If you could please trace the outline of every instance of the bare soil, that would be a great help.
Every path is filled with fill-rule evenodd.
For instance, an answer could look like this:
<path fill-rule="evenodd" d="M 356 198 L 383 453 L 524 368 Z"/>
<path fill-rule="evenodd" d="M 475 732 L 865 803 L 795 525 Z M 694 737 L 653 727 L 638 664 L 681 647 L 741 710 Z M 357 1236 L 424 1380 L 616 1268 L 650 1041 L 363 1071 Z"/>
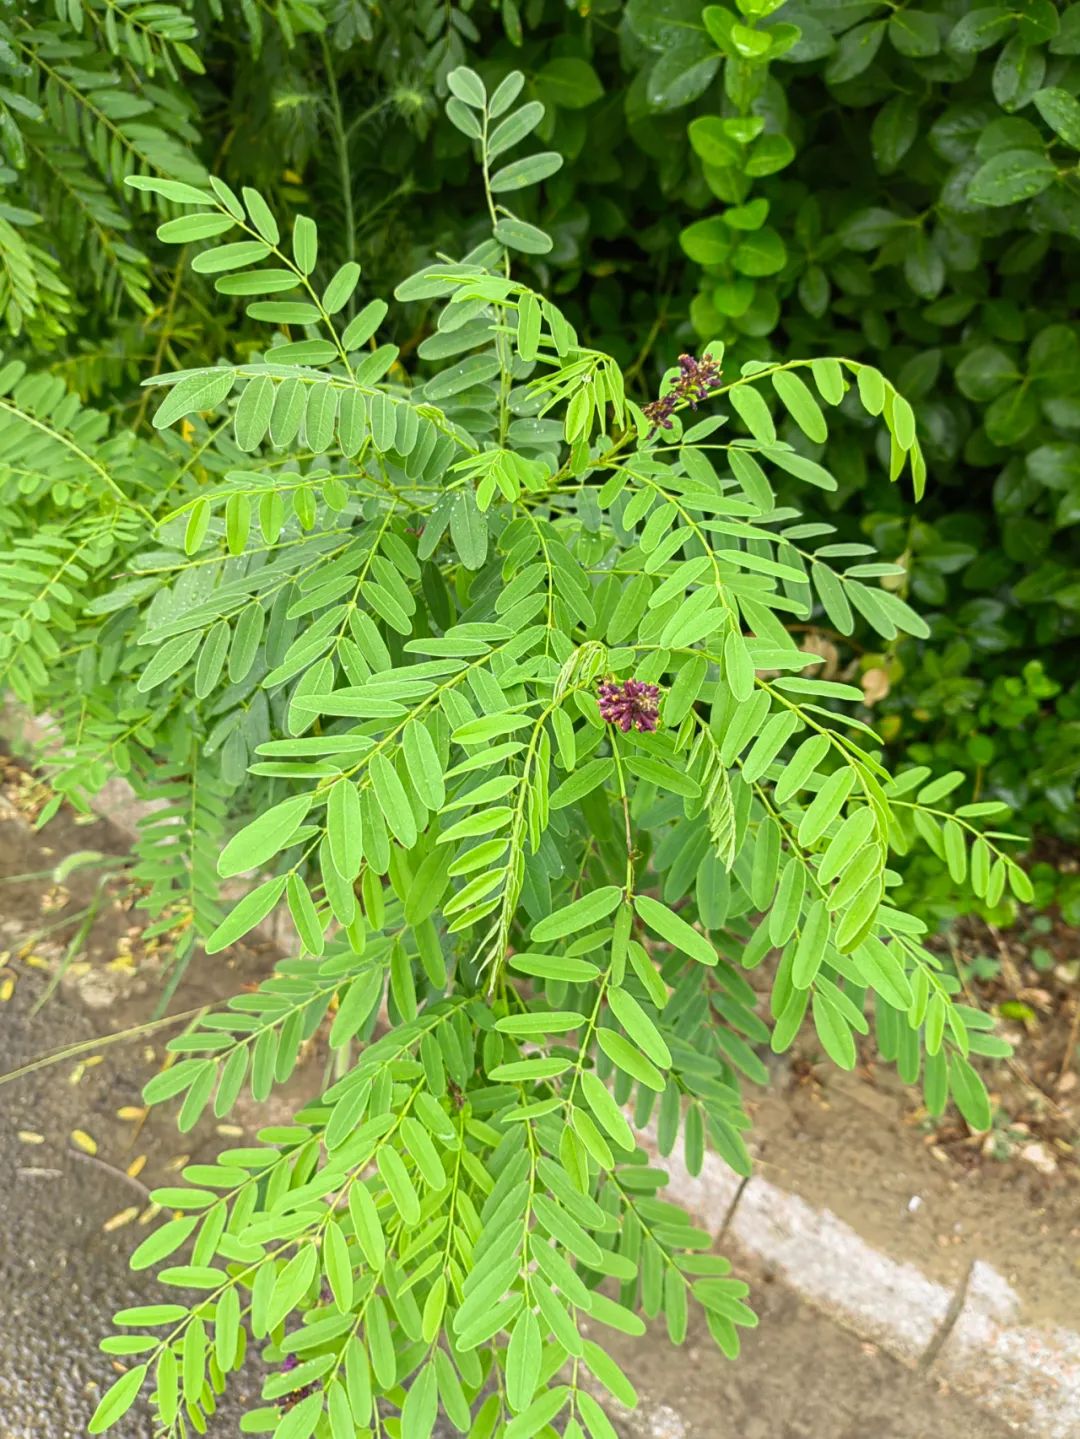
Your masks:
<path fill-rule="evenodd" d="M 1022 1300 L 1024 1322 L 1075 1325 L 1080 1307 L 1080 1083 L 1074 1065 L 1080 1014 L 1080 937 L 1056 920 L 1050 932 L 1038 934 L 1025 924 L 1003 934 L 975 921 L 961 925 L 948 941 L 962 967 L 991 950 L 998 958 L 999 972 L 988 981 L 968 980 L 969 1001 L 997 1017 L 1000 1031 L 1015 1045 L 1015 1057 L 1009 1062 L 979 1061 L 996 1114 L 990 1134 L 972 1134 L 954 1108 L 935 1120 L 921 1106 L 919 1088 L 909 1088 L 875 1054 L 871 1037 L 861 1043 L 859 1066 L 847 1075 L 823 1058 L 812 1028 L 804 1029 L 790 1055 L 770 1062 L 774 1077 L 765 1092 L 747 1090 L 756 1172 L 847 1221 L 864 1239 L 899 1260 L 914 1262 L 931 1277 L 951 1286 L 961 1281 L 975 1257 L 989 1262 L 1007 1278 Z M 1052 971 L 1036 969 L 1031 954 L 1045 945 L 1055 956 Z M 764 969 L 750 976 L 757 988 L 768 989 Z"/>
<path fill-rule="evenodd" d="M 145 1040 L 98 1047 L 93 1039 L 150 1016 L 160 984 L 160 957 L 140 940 L 140 925 L 114 884 L 87 943 L 53 997 L 35 1014 L 78 919 L 42 937 L 42 929 L 78 912 L 93 897 L 96 880 L 84 871 L 61 885 L 45 878 L 10 882 L 12 877 L 49 869 L 74 850 L 123 851 L 107 825 L 78 823 L 65 812 L 37 837 L 15 811 L 26 797 L 8 787 L 0 802 L 0 1069 L 4 1075 L 60 1047 L 86 1046 L 61 1062 L 4 1084 L 0 1106 L 0 1439 L 78 1439 L 103 1391 L 115 1379 L 119 1364 L 97 1350 L 117 1308 L 161 1299 L 151 1274 L 130 1275 L 126 1256 L 144 1236 L 152 1214 L 148 1191 L 182 1164 L 181 1143 L 167 1115 L 145 1116 L 139 1094 L 154 1061 Z M 219 1435 L 236 1434 L 237 1415 L 257 1397 L 257 1375 L 242 1375 L 220 1416 Z M 117 1429 L 118 1439 L 150 1439 L 152 1428 L 147 1410 L 135 1408 Z M 177 1005 L 204 1003 L 211 997 L 206 977 L 193 972 L 191 986 Z M 240 982 L 238 970 L 222 972 L 224 984 Z"/>
<path fill-rule="evenodd" d="M 623 1439 L 943 1439 L 1016 1439 L 1015 1432 L 955 1397 L 933 1378 L 911 1371 L 877 1349 L 836 1326 L 767 1276 L 752 1270 L 742 1274 L 752 1285 L 754 1305 L 760 1316 L 760 1327 L 744 1335 L 742 1353 L 733 1363 L 720 1356 L 703 1325 L 692 1325 L 685 1347 L 673 1351 L 661 1329 L 644 1339 L 634 1341 L 605 1330 L 602 1340 L 633 1381 L 639 1396 L 638 1410 L 613 1412 Z"/>
<path fill-rule="evenodd" d="M 1072 1166 L 1046 1176 L 1018 1157 L 966 1167 L 950 1160 L 894 1075 L 888 1072 L 846 1075 L 828 1066 L 780 1072 L 766 1093 L 751 1103 L 756 1173 L 836 1214 L 871 1244 L 899 1261 L 913 1262 L 929 1276 L 951 1286 L 962 1280 L 974 1258 L 986 1260 L 1005 1276 L 1021 1297 L 1024 1322 L 1075 1325 L 1080 1309 L 1080 1182 Z"/>
<path fill-rule="evenodd" d="M 960 1163 L 970 1163 L 1038 1145 L 1059 1165 L 1077 1165 L 1080 1159 L 1080 938 L 1055 910 L 1042 915 L 1024 911 L 1015 926 L 1003 931 L 971 917 L 955 927 L 944 942 L 961 970 L 971 1002 L 996 1016 L 1000 1031 L 1014 1046 L 1013 1061 L 988 1067 L 999 1106 L 1000 1121 L 989 1143 L 966 1145 L 956 1126 L 943 1128 L 943 1137 Z"/>

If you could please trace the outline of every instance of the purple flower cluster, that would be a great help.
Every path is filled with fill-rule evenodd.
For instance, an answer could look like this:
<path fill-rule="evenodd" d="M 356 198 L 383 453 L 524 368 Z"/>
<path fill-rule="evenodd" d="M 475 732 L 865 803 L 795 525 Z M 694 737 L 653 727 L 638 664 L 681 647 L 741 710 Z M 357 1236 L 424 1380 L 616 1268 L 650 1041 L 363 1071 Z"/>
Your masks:
<path fill-rule="evenodd" d="M 610 681 L 601 682 L 598 687 L 598 700 L 601 717 L 606 721 L 615 725 L 624 733 L 636 728 L 640 732 L 651 732 L 656 730 L 658 723 L 658 701 L 660 691 L 656 685 L 645 683 L 631 678 L 624 682 Z"/>
<path fill-rule="evenodd" d="M 316 1391 L 318 1385 L 314 1382 L 310 1382 L 290 1392 L 283 1400 L 280 1406 L 282 1413 L 287 1413 Z M 298 1367 L 299 1361 L 296 1353 L 290 1353 L 283 1360 L 281 1366 L 282 1372 L 290 1372 Z"/>
<path fill-rule="evenodd" d="M 719 362 L 710 358 L 699 360 L 693 356 L 685 353 L 679 356 L 679 376 L 673 387 L 667 394 L 645 406 L 643 412 L 655 427 L 672 429 L 671 415 L 680 401 L 686 400 L 692 409 L 696 409 L 699 402 L 707 397 L 719 384 L 722 372 Z"/>

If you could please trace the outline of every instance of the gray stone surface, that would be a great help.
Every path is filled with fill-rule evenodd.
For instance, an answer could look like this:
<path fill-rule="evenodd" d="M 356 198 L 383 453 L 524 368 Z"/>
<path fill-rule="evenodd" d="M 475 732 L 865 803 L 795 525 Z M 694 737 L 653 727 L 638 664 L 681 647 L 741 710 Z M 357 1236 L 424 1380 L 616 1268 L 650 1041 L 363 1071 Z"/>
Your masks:
<path fill-rule="evenodd" d="M 754 1177 L 743 1191 L 728 1228 L 732 1240 L 745 1254 L 767 1263 L 805 1298 L 864 1339 L 880 1345 L 899 1360 L 913 1366 L 923 1357 L 947 1317 L 951 1290 L 928 1279 L 914 1264 L 898 1263 L 866 1243 L 855 1230 L 827 1210 L 818 1209 L 764 1179 Z"/>
<path fill-rule="evenodd" d="M 931 1368 L 957 1391 L 975 1399 L 1015 1425 L 1024 1433 L 1051 1439 L 1075 1439 L 1080 1432 L 1080 1334 L 1060 1326 L 1024 1324 L 1020 1298 L 1005 1278 L 988 1264 L 976 1260 L 968 1282 L 962 1308 Z"/>

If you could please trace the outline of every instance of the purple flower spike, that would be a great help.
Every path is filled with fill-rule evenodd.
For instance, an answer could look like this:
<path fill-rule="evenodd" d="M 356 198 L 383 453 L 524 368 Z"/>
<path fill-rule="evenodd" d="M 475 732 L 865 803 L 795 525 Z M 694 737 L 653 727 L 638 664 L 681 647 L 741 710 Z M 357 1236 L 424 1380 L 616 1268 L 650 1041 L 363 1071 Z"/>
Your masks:
<path fill-rule="evenodd" d="M 669 429 L 673 428 L 671 416 L 679 400 L 687 400 L 691 409 L 696 410 L 698 403 L 719 386 L 722 372 L 719 362 L 710 358 L 699 360 L 690 354 L 681 354 L 678 361 L 679 375 L 671 390 L 660 398 L 644 406 L 643 412 L 655 427 Z"/>
<path fill-rule="evenodd" d="M 662 397 L 643 406 L 643 414 L 651 421 L 654 426 L 670 430 L 674 427 L 670 417 L 676 407 L 678 396 L 674 390 Z"/>
<path fill-rule="evenodd" d="M 280 1402 L 279 1407 L 281 1414 L 287 1413 L 317 1390 L 317 1385 L 315 1381 L 311 1381 L 296 1388 L 285 1395 Z M 296 1353 L 289 1353 L 283 1359 L 280 1367 L 281 1373 L 288 1373 L 298 1368 L 300 1362 Z"/>
<path fill-rule="evenodd" d="M 624 733 L 634 729 L 640 732 L 651 732 L 656 730 L 658 723 L 658 703 L 660 691 L 656 685 L 641 682 L 632 678 L 623 682 L 609 681 L 601 682 L 598 687 L 598 700 L 601 717 L 606 721 L 615 725 Z"/>

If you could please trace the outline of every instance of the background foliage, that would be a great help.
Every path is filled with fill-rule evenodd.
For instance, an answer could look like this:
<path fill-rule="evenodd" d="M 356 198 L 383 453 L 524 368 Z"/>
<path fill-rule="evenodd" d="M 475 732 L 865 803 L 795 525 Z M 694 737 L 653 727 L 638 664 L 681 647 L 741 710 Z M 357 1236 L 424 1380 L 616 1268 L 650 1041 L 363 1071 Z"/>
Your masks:
<path fill-rule="evenodd" d="M 539 134 L 567 163 L 524 203 L 555 243 L 534 265 L 588 337 L 617 357 L 643 400 L 666 365 L 696 337 L 723 337 L 736 359 L 838 351 L 874 361 L 914 399 L 934 482 L 919 511 L 887 484 L 873 428 L 850 425 L 828 447 L 840 488 L 821 502 L 848 538 L 869 540 L 905 568 L 898 586 L 929 613 L 933 639 L 879 646 L 859 629 L 833 656 L 847 677 L 863 684 L 883 734 L 923 763 L 965 770 L 972 796 L 1005 798 L 1021 826 L 1075 840 L 1080 753 L 1080 692 L 1074 666 L 1080 586 L 1074 535 L 1080 515 L 1080 344 L 1069 322 L 1077 300 L 1080 7 L 1032 0 L 1006 8 L 940 0 L 922 6 L 750 0 L 729 8 L 686 0 L 547 0 L 375 6 L 359 0 L 137 6 L 114 0 L 36 0 L 0 12 L 0 136 L 6 157 L 0 227 L 0 302 L 16 353 L 145 434 L 142 366 L 240 353 L 255 342 L 240 311 L 185 269 L 153 233 L 169 206 L 120 184 L 128 170 L 255 183 L 283 210 L 316 213 L 339 259 L 363 258 L 362 294 L 388 288 L 436 248 L 453 253 L 482 204 L 466 138 L 439 116 L 447 72 L 468 57 L 492 81 L 514 64 L 547 110 Z M 395 338 L 408 357 L 425 334 L 425 307 L 407 310 Z"/>

